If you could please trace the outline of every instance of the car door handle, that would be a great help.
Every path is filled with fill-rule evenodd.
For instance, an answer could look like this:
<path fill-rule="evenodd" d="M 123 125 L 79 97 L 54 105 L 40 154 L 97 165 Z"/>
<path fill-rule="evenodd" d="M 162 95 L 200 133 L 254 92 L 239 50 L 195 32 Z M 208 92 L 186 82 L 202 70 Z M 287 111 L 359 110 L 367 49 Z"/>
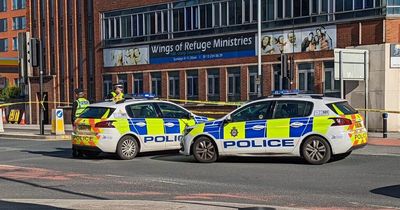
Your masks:
<path fill-rule="evenodd" d="M 303 123 L 299 122 L 294 122 L 289 125 L 291 126 L 289 127 L 298 128 L 304 125 Z"/>
<path fill-rule="evenodd" d="M 258 125 L 256 125 L 251 128 L 254 130 L 261 130 L 265 128 L 267 126 Z"/>
<path fill-rule="evenodd" d="M 147 126 L 146 125 L 146 123 L 142 122 L 139 122 L 134 125 L 141 127 Z"/>
<path fill-rule="evenodd" d="M 164 125 L 168 127 L 174 127 L 176 125 L 173 123 L 165 123 Z"/>

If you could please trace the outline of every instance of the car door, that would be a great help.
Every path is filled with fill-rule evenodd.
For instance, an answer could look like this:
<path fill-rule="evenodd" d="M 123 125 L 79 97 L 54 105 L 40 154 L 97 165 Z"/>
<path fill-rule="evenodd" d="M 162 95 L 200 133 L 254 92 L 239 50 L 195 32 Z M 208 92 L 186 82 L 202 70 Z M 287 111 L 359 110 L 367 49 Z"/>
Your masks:
<path fill-rule="evenodd" d="M 299 141 L 304 134 L 312 131 L 312 118 L 310 117 L 313 107 L 313 103 L 307 101 L 285 100 L 277 100 L 274 104 L 273 114 L 272 119 L 267 120 L 267 141 L 268 139 L 266 150 L 267 153 L 288 153 L 292 152 L 294 148 L 299 142 Z"/>
<path fill-rule="evenodd" d="M 238 110 L 230 115 L 230 119 L 229 119 L 221 126 L 222 146 L 223 152 L 226 154 L 249 154 L 264 153 L 265 151 L 263 144 L 266 136 L 266 120 L 271 117 L 271 112 L 270 108 L 272 103 L 269 101 L 263 101 L 250 104 Z"/>
<path fill-rule="evenodd" d="M 153 103 L 139 103 L 137 104 L 127 105 L 126 110 L 129 117 L 129 127 L 132 132 L 137 134 L 140 138 L 141 144 L 143 151 L 152 151 L 161 150 L 165 149 L 165 143 L 166 139 L 164 129 L 164 123 L 163 119 L 159 115 Z"/>
<path fill-rule="evenodd" d="M 167 137 L 166 144 L 166 149 L 180 149 L 180 139 L 183 138 L 183 133 L 186 126 L 189 126 L 194 124 L 194 119 L 189 119 L 190 113 L 178 106 L 171 103 L 163 102 L 158 102 L 157 105 L 163 119 L 164 132 Z M 193 123 L 190 123 L 191 120 Z"/>

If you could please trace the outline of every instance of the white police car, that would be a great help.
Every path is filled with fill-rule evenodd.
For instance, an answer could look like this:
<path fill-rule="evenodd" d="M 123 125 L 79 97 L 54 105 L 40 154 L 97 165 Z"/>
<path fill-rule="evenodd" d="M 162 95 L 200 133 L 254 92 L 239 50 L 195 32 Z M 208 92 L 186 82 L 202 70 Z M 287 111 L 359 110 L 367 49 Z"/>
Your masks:
<path fill-rule="evenodd" d="M 117 102 L 105 102 L 89 105 L 75 121 L 72 136 L 73 157 L 79 157 L 83 155 L 92 156 L 99 154 L 100 152 L 115 153 L 122 159 L 132 159 L 140 152 L 164 150 L 172 150 L 180 148 L 180 141 L 183 137 L 183 133 L 186 126 L 191 126 L 197 123 L 203 122 L 208 120 L 208 118 L 195 115 L 186 109 L 174 103 L 158 100 L 136 99 Z"/>
<path fill-rule="evenodd" d="M 312 164 L 322 164 L 328 162 L 332 157 L 343 158 L 349 155 L 353 149 L 366 145 L 367 141 L 367 132 L 364 126 L 362 116 L 344 100 L 317 96 L 297 95 L 291 96 L 271 97 L 250 102 L 235 110 L 221 119 L 195 125 L 186 129 L 184 138 L 181 143 L 181 152 L 185 155 L 193 155 L 198 162 L 215 162 L 219 156 L 240 155 L 287 155 L 303 157 L 308 162 Z"/>

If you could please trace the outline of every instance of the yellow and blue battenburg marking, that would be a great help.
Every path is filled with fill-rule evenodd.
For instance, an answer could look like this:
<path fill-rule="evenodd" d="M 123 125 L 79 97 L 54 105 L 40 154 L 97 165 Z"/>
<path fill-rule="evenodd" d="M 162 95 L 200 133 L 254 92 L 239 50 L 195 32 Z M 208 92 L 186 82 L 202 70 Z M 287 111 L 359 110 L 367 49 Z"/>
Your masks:
<path fill-rule="evenodd" d="M 319 125 L 315 125 L 314 117 L 303 117 L 301 118 L 290 118 L 266 120 L 258 120 L 243 122 L 234 122 L 222 126 L 223 121 L 213 121 L 204 123 L 204 127 L 201 129 L 197 129 L 194 134 L 207 133 L 214 137 L 215 139 L 226 140 L 236 140 L 254 138 L 297 138 L 313 131 L 320 131 L 321 134 L 326 134 L 332 123 L 332 121 L 325 117 L 321 120 L 318 116 L 316 121 L 322 123 Z"/>

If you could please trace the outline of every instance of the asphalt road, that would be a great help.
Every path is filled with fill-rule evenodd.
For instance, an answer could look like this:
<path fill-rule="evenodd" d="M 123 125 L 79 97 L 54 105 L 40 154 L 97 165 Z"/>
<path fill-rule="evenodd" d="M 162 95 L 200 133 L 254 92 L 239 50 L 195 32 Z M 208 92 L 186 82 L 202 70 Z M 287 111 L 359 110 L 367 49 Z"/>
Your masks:
<path fill-rule="evenodd" d="M 0 139 L 0 199 L 78 199 L 101 200 L 137 200 L 168 201 L 172 200 L 212 202 L 243 203 L 258 205 L 268 205 L 295 208 L 372 208 L 400 208 L 400 147 L 368 146 L 345 159 L 320 166 L 308 165 L 299 158 L 283 157 L 235 157 L 225 158 L 214 164 L 198 164 L 190 157 L 181 156 L 176 152 L 163 152 L 142 154 L 134 160 L 128 161 L 117 160 L 114 155 L 105 155 L 92 159 L 72 159 L 69 141 L 29 141 Z M 10 206 L 10 202 L 0 201 L 0 206 Z M 17 204 L 22 208 L 26 208 L 25 204 Z"/>

